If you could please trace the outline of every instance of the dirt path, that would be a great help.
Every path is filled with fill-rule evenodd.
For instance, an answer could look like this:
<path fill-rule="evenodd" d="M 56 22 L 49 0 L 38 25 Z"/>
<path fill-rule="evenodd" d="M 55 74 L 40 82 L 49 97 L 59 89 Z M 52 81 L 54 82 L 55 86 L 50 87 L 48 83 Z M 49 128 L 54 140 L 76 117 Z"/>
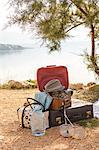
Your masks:
<path fill-rule="evenodd" d="M 36 91 L 30 90 L 0 90 L 0 150 L 99 150 L 99 127 L 94 129 L 86 129 L 88 136 L 87 135 L 86 139 L 80 140 L 68 138 L 63 138 L 59 133 L 59 127 L 55 127 L 50 129 L 46 131 L 46 135 L 42 137 L 33 137 L 31 134 L 31 130 L 29 129 L 23 129 L 19 127 L 19 125 L 16 111 L 18 107 L 22 105 L 26 100 L 27 97 L 33 97 L 33 93 Z"/>

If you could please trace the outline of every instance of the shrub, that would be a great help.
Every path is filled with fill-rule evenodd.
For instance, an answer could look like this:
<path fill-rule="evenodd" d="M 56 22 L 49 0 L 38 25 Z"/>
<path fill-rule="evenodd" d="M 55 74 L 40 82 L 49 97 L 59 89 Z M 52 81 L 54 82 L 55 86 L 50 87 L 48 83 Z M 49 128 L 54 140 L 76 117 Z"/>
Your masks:
<path fill-rule="evenodd" d="M 79 90 L 83 89 L 84 85 L 82 83 L 79 83 L 75 84 L 70 84 L 69 88 L 73 90 Z"/>

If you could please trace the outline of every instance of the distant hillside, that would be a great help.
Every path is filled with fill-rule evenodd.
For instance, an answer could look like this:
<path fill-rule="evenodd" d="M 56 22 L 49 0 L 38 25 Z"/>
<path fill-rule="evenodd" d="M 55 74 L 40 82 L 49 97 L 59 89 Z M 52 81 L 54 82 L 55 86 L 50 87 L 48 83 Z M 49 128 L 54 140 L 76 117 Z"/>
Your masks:
<path fill-rule="evenodd" d="M 6 44 L 0 44 L 0 50 L 22 50 L 26 48 L 19 45 Z"/>

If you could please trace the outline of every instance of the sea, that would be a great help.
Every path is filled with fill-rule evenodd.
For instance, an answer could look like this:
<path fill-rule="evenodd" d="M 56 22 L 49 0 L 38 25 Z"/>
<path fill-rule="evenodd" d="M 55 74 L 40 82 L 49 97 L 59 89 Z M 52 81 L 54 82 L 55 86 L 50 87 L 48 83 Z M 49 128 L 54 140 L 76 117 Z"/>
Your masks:
<path fill-rule="evenodd" d="M 55 51 L 51 53 L 49 53 L 49 49 L 45 46 L 40 45 L 40 43 L 38 43 L 27 45 L 20 45 L 27 47 L 26 49 L 22 50 L 5 50 L 0 50 L 0 82 L 1 84 L 6 82 L 10 80 L 22 81 L 30 79 L 32 80 L 36 80 L 37 76 L 36 77 L 37 71 L 37 69 L 41 67 L 45 67 L 51 65 L 62 66 L 66 66 L 68 70 L 69 78 L 69 82 L 72 83 L 82 83 L 86 84 L 89 82 L 97 82 L 97 80 L 96 80 L 93 72 L 89 71 L 88 70 L 85 63 L 83 57 L 80 55 L 85 51 L 90 48 L 90 41 L 74 41 L 70 40 L 72 41 L 64 41 L 62 44 L 61 51 Z"/>

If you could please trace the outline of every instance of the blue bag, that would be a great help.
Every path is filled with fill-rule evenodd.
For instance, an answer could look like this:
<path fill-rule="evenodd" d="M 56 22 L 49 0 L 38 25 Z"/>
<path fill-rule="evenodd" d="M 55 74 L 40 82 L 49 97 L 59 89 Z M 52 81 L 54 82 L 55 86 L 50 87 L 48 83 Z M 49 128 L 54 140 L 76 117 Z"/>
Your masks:
<path fill-rule="evenodd" d="M 43 105 L 46 111 L 48 108 L 49 108 L 53 98 L 48 94 L 47 94 L 44 92 L 39 92 L 35 94 L 35 99 Z"/>

